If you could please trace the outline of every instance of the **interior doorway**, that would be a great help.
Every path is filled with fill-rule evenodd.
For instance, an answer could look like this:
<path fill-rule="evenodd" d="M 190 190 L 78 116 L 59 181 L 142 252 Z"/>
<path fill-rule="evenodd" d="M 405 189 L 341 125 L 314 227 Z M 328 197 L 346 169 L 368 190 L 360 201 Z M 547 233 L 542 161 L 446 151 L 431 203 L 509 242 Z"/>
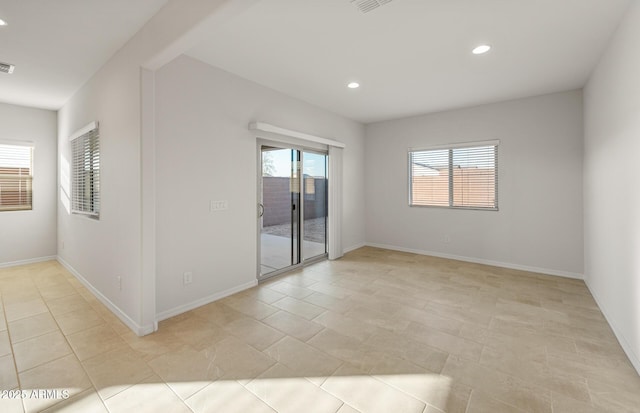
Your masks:
<path fill-rule="evenodd" d="M 259 218 L 259 238 L 260 264 L 258 278 L 263 279 L 280 273 L 309 261 L 324 258 L 327 254 L 328 180 L 327 165 L 328 157 L 326 153 L 298 148 L 260 144 Z"/>

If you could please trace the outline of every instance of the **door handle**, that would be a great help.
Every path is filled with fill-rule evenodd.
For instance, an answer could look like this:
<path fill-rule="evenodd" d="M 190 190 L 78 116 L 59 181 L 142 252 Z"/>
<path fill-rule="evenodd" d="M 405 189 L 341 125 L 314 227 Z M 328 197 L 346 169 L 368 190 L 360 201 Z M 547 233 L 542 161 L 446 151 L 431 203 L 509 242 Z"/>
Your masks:
<path fill-rule="evenodd" d="M 260 209 L 259 212 L 258 216 L 259 218 L 263 217 L 264 213 L 264 205 L 260 203 L 258 205 Z"/>

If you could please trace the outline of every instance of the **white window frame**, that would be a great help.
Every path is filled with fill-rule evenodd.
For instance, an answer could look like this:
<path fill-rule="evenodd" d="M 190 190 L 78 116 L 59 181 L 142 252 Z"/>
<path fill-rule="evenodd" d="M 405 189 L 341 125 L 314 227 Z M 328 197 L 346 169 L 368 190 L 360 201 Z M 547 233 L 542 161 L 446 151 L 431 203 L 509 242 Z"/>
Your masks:
<path fill-rule="evenodd" d="M 28 203 L 17 205 L 5 206 L 0 203 L 0 212 L 21 211 L 28 211 L 33 210 L 33 186 L 34 164 L 34 144 L 30 142 L 6 140 L 0 140 L 0 145 L 18 148 L 25 148 L 29 149 L 29 175 L 4 175 L 0 173 L 0 178 L 5 179 L 18 179 L 25 182 L 26 187 L 25 189 L 28 194 Z M 22 181 L 19 185 L 22 186 Z M 2 189 L 0 186 L 0 192 Z"/>
<path fill-rule="evenodd" d="M 75 214 L 87 216 L 94 219 L 99 219 L 100 213 L 100 142 L 99 126 L 98 122 L 91 122 L 91 123 L 77 131 L 69 138 L 71 149 L 71 212 Z M 84 195 L 81 195 L 81 188 L 84 188 Z M 87 171 L 87 162 L 90 164 Z"/>
<path fill-rule="evenodd" d="M 500 140 L 489 140 L 484 141 L 461 143 L 438 145 L 419 148 L 409 148 L 407 157 L 408 161 L 408 203 L 410 207 L 442 208 L 472 210 L 495 211 L 499 211 L 498 170 L 499 148 Z M 491 146 L 495 147 L 494 158 L 495 179 L 494 184 L 495 195 L 494 206 L 490 207 L 457 205 L 454 204 L 453 185 L 453 175 L 451 172 L 453 169 L 453 152 L 460 149 L 469 149 L 485 147 Z M 449 152 L 448 167 L 450 172 L 447 187 L 449 200 L 447 205 L 439 205 L 419 204 L 414 202 L 413 197 L 413 171 L 412 167 L 413 161 L 413 154 L 417 152 L 442 151 L 447 149 Z"/>

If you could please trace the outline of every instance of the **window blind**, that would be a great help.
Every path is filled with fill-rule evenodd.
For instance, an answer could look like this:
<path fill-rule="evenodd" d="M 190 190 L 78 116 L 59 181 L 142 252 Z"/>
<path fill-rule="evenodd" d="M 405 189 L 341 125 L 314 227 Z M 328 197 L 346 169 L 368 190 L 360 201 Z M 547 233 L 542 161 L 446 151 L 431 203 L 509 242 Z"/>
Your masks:
<path fill-rule="evenodd" d="M 32 162 L 33 148 L 29 146 L 0 144 L 0 211 L 32 210 Z"/>
<path fill-rule="evenodd" d="M 498 143 L 488 144 L 484 143 L 477 146 L 454 146 L 447 148 L 440 147 L 436 149 L 416 150 L 409 150 L 409 164 L 410 206 L 435 206 L 455 208 L 485 209 L 498 210 Z"/>
<path fill-rule="evenodd" d="M 96 123 L 95 128 L 83 133 L 71 140 L 72 156 L 72 212 L 91 216 L 95 218 L 99 218 L 100 204 L 100 157 L 99 130 Z"/>

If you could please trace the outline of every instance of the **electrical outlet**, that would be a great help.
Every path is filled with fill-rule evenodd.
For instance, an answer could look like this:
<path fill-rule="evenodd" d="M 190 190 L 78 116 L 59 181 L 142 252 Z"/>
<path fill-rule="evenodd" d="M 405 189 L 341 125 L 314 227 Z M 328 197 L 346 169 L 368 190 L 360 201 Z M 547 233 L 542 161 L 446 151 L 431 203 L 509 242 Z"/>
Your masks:
<path fill-rule="evenodd" d="M 186 285 L 191 284 L 193 281 L 193 273 L 191 272 L 185 272 L 183 275 L 183 284 Z"/>
<path fill-rule="evenodd" d="M 120 276 L 117 277 L 118 289 L 120 291 L 122 291 L 122 277 Z"/>
<path fill-rule="evenodd" d="M 219 211 L 228 209 L 228 202 L 227 200 L 217 201 L 212 201 L 214 200 L 210 201 L 210 212 Z"/>
<path fill-rule="evenodd" d="M 449 244 L 451 242 L 451 238 L 449 234 L 445 234 L 443 237 L 443 241 L 445 244 Z"/>

